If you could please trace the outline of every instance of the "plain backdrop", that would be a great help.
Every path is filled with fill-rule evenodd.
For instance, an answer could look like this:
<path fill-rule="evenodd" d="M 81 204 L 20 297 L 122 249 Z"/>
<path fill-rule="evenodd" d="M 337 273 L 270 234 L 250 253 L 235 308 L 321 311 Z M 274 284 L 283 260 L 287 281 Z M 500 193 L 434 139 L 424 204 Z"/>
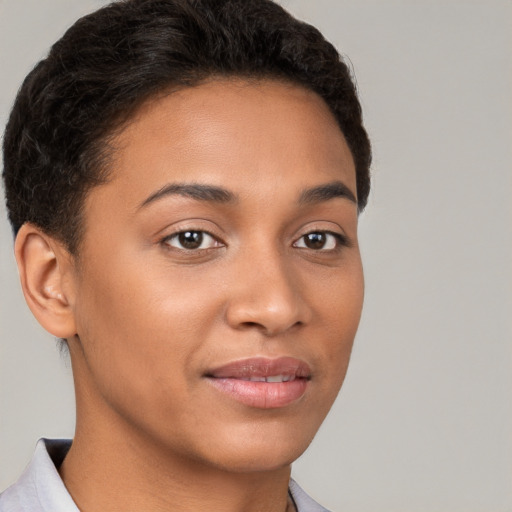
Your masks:
<path fill-rule="evenodd" d="M 366 277 L 366 302 L 349 372 L 338 401 L 309 450 L 294 466 L 294 477 L 325 506 L 339 512 L 512 512 L 512 235 L 512 172 L 512 2 L 508 0 L 282 0 L 291 12 L 318 26 L 352 62 L 375 154 L 373 190 L 367 211 L 361 216 L 360 229 Z M 44 333 L 32 318 L 21 295 L 12 250 L 11 236 L 2 204 L 0 230 L 0 490 L 12 483 L 28 462 L 38 437 L 71 437 L 74 431 L 74 403 L 69 363 L 58 354 L 54 338 Z M 27 72 L 75 19 L 104 3 L 97 0 L 0 0 L 0 121 L 3 126 L 17 89 Z"/>

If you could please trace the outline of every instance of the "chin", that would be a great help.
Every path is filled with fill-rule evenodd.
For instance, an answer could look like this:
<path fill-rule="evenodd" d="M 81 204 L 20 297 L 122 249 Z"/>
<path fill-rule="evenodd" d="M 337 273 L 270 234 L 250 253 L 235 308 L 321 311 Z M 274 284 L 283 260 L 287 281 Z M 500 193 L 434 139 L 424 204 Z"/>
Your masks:
<path fill-rule="evenodd" d="M 228 453 L 223 453 L 220 457 L 213 459 L 212 454 L 209 457 L 214 466 L 224 471 L 235 473 L 259 473 L 276 471 L 290 466 L 305 450 L 307 446 L 299 449 L 275 450 L 244 449 L 232 454 L 232 450 Z"/>
<path fill-rule="evenodd" d="M 248 428 L 230 429 L 220 436 L 210 437 L 210 443 L 205 455 L 210 463 L 223 470 L 242 473 L 247 472 L 264 472 L 277 470 L 288 466 L 303 454 L 313 439 L 318 428 L 304 429 L 304 424 L 292 428 L 286 425 L 273 425 L 273 428 L 256 424 Z"/>

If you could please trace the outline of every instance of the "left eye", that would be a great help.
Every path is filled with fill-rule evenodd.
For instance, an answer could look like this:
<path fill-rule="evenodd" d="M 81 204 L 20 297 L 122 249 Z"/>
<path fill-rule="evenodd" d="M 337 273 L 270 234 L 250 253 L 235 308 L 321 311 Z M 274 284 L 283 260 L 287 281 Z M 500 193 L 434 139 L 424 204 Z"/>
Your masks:
<path fill-rule="evenodd" d="M 184 250 L 195 250 L 206 249 L 222 245 L 211 235 L 204 231 L 198 231 L 188 230 L 186 231 L 182 231 L 166 238 L 164 241 L 169 246 Z"/>
<path fill-rule="evenodd" d="M 341 235 L 322 231 L 317 232 L 312 232 L 304 235 L 295 242 L 293 246 L 300 248 L 305 248 L 315 250 L 335 250 L 341 240 Z"/>

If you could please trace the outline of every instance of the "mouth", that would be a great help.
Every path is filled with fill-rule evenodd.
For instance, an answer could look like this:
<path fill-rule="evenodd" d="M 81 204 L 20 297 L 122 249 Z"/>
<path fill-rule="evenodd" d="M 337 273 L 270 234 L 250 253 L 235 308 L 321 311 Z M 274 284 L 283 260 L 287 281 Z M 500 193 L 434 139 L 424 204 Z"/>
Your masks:
<path fill-rule="evenodd" d="M 217 390 L 238 402 L 251 407 L 266 409 L 273 409 L 287 406 L 299 400 L 305 393 L 311 378 L 311 370 L 308 364 L 303 361 L 289 357 L 282 357 L 277 359 L 253 358 L 235 361 L 209 371 L 204 376 Z"/>

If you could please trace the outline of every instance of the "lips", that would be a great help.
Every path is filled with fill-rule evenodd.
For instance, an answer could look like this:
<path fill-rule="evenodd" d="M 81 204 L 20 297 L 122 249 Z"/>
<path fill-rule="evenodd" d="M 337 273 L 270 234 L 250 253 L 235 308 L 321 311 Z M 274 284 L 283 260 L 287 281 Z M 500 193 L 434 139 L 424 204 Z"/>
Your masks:
<path fill-rule="evenodd" d="M 303 361 L 289 357 L 284 357 L 276 359 L 253 358 L 236 361 L 209 371 L 204 375 L 217 390 L 242 404 L 257 408 L 270 409 L 285 407 L 297 401 L 304 395 L 311 377 L 311 371 L 309 365 Z"/>

